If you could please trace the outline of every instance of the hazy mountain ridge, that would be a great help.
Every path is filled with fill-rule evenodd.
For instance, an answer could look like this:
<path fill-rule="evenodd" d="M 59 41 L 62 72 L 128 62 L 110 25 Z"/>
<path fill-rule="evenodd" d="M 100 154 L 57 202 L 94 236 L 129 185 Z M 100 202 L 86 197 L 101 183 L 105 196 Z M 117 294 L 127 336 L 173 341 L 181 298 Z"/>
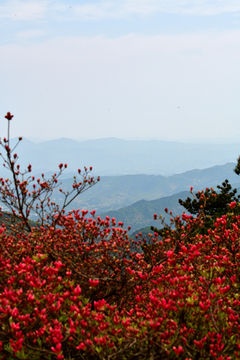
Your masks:
<path fill-rule="evenodd" d="M 59 182 L 60 188 L 66 191 L 72 191 L 72 178 L 65 178 L 73 174 L 77 174 L 77 168 L 81 168 L 85 165 L 92 165 L 96 175 L 103 173 L 119 172 L 121 175 L 115 176 L 101 176 L 101 181 L 92 188 L 75 199 L 66 210 L 79 209 L 86 209 L 90 210 L 97 209 L 97 214 L 104 216 L 108 215 L 114 217 L 119 221 L 123 221 L 126 226 L 131 225 L 133 231 L 153 224 L 153 214 L 161 212 L 166 207 L 181 213 L 183 209 L 178 203 L 179 198 L 185 199 L 179 195 L 182 191 L 186 199 L 189 194 L 189 190 L 192 185 L 195 191 L 219 185 L 227 178 L 231 184 L 240 185 L 240 179 L 233 171 L 235 163 L 228 163 L 224 165 L 216 165 L 208 168 L 190 170 L 169 176 L 156 175 L 162 169 L 175 170 L 186 167 L 187 160 L 196 168 L 202 155 L 200 151 L 209 152 L 208 160 L 213 161 L 216 151 L 221 151 L 217 155 L 222 162 L 221 154 L 227 149 L 234 154 L 234 159 L 238 156 L 238 144 L 232 144 L 231 150 L 229 145 L 217 144 L 213 145 L 191 144 L 153 140 L 149 141 L 134 141 L 111 138 L 84 141 L 80 143 L 71 139 L 63 138 L 37 144 L 25 139 L 20 144 L 16 151 L 20 157 L 19 161 L 22 171 L 31 162 L 33 169 L 32 175 L 44 172 L 47 179 L 55 172 L 57 172 L 59 163 L 68 163 L 68 167 Z M 61 205 L 64 196 L 57 189 L 53 193 L 52 199 Z M 93 159 L 96 163 L 96 158 L 99 163 L 99 174 L 94 166 Z M 1 170 L 0 177 L 9 176 L 9 172 Z M 148 169 L 150 174 L 154 167 L 155 175 L 142 174 Z M 132 171 L 132 175 L 122 175 L 126 169 Z M 13 138 L 10 143 L 11 148 L 17 142 Z M 84 159 L 83 166 L 77 166 L 81 161 L 81 155 Z M 182 151 L 188 153 L 188 158 L 184 158 Z M 53 163 L 57 166 L 52 171 Z M 78 176 L 78 182 L 82 179 Z M 142 173 L 137 174 L 141 169 Z"/>
<path fill-rule="evenodd" d="M 73 208 L 87 209 L 91 210 L 96 208 L 99 213 L 122 208 L 130 205 L 140 200 L 155 200 L 163 197 L 172 195 L 185 190 L 189 191 L 192 185 L 196 191 L 209 187 L 219 185 L 226 179 L 233 183 L 240 182 L 240 178 L 233 172 L 234 164 L 230 163 L 220 166 L 216 166 L 202 170 L 192 170 L 185 173 L 166 177 L 159 175 L 133 175 L 111 176 L 103 176 L 100 181 L 95 186 L 79 196 L 74 201 L 70 206 L 69 210 Z M 71 189 L 72 183 L 72 179 L 66 179 L 61 181 L 62 183 L 60 187 L 65 191 Z M 64 196 L 58 191 L 54 191 L 53 197 L 58 204 Z"/>
<path fill-rule="evenodd" d="M 30 162 L 34 173 L 39 173 L 51 171 L 56 173 L 59 163 L 67 163 L 68 167 L 66 172 L 76 172 L 78 168 L 93 166 L 94 174 L 102 176 L 132 174 L 141 174 L 170 175 L 187 171 L 196 168 L 202 169 L 216 165 L 222 165 L 228 162 L 235 162 L 238 156 L 240 145 L 235 143 L 229 144 L 194 144 L 169 141 L 151 140 L 125 140 L 114 138 L 88 140 L 80 142 L 66 138 L 58 139 L 39 143 L 35 143 L 24 138 L 16 149 L 16 151 L 20 157 L 20 163 L 22 168 L 26 168 Z M 16 138 L 10 140 L 10 148 L 16 143 Z M 4 169 L 0 172 L 5 174 Z"/>

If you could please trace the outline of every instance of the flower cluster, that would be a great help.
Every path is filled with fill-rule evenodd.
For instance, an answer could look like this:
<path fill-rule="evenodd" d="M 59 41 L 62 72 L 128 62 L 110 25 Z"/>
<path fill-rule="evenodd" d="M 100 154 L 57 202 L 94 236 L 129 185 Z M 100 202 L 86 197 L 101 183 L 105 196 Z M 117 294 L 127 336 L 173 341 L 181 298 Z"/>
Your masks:
<path fill-rule="evenodd" d="M 209 234 L 192 236 L 190 230 L 177 229 L 182 240 L 177 240 L 176 232 L 161 240 L 156 237 L 152 239 L 155 245 L 150 262 L 146 262 L 139 248 L 139 240 L 132 249 L 126 230 L 116 225 L 114 219 L 86 218 L 86 211 L 81 214 L 77 211 L 61 218 L 61 228 L 44 227 L 39 231 L 28 234 L 19 233 L 17 237 L 9 234 L 2 227 L 0 236 L 1 242 L 0 269 L 1 273 L 0 292 L 0 353 L 3 359 L 8 359 L 15 354 L 16 358 L 51 359 L 85 358 L 94 359 L 129 359 L 140 354 L 142 359 L 147 359 L 152 357 L 168 359 L 193 359 L 197 357 L 204 359 L 234 359 L 240 357 L 240 321 L 239 317 L 240 305 L 239 291 L 240 285 L 239 275 L 240 255 L 240 217 L 229 213 L 216 220 L 214 229 L 210 229 Z M 192 229 L 197 221 L 185 216 L 185 221 Z"/>
<path fill-rule="evenodd" d="M 240 224 L 239 205 L 237 201 L 229 201 L 224 215 L 213 217 L 209 228 L 204 211 L 197 212 L 196 218 L 185 213 L 170 220 L 173 227 L 164 228 L 161 238 L 158 233 L 150 234 L 150 243 L 146 243 L 141 234 L 134 240 L 130 239 L 122 223 L 108 217 L 102 219 L 92 211 L 76 210 L 66 214 L 52 204 L 48 195 L 58 183 L 58 175 L 54 174 L 51 180 L 46 180 L 43 173 L 41 179 L 28 178 L 19 182 L 20 167 L 16 162 L 18 158 L 9 147 L 9 137 L 2 144 L 8 154 L 5 163 L 13 175 L 13 180 L 0 178 L 0 195 L 19 222 L 9 228 L 4 225 L 0 225 L 0 360 L 24 359 L 42 360 L 87 359 L 93 360 L 154 359 L 206 359 L 227 360 L 240 358 Z M 81 182 L 74 180 L 72 190 L 79 194 L 95 182 L 86 169 Z M 40 224 L 35 227 L 28 222 L 29 212 L 34 210 L 42 215 Z M 199 197 L 204 205 L 205 195 L 200 193 Z M 67 165 L 59 164 L 60 173 Z M 9 112 L 6 117 L 9 121 L 13 118 Z M 172 217 L 172 212 L 166 208 L 165 212 Z M 32 172 L 30 164 L 26 173 Z M 33 191 L 28 189 L 32 181 Z M 66 205 L 69 193 L 64 200 Z M 159 217 L 154 213 L 154 220 Z M 43 213 L 47 215 L 44 221 Z"/>

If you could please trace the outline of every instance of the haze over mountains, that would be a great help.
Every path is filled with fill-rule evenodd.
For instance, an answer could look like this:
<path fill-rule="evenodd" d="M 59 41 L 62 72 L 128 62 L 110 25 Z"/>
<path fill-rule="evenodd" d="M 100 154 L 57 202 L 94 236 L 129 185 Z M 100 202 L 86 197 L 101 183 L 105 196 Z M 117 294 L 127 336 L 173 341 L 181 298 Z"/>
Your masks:
<path fill-rule="evenodd" d="M 117 221 L 123 221 L 125 226 L 132 225 L 132 231 L 155 224 L 153 217 L 153 213 L 164 214 L 164 208 L 169 207 L 175 214 L 179 214 L 184 210 L 178 203 L 178 198 L 185 199 L 189 194 L 189 190 L 192 185 L 195 191 L 210 187 L 215 187 L 220 184 L 226 179 L 235 187 L 240 187 L 240 178 L 233 172 L 240 149 L 238 144 L 189 144 L 177 142 L 169 142 L 157 140 L 141 141 L 123 140 L 114 138 L 90 140 L 80 142 L 65 138 L 61 139 L 37 143 L 24 139 L 15 150 L 20 157 L 19 161 L 22 170 L 32 163 L 33 170 L 31 174 L 37 176 L 44 172 L 46 180 L 55 172 L 57 172 L 59 163 L 67 163 L 68 167 L 63 173 L 60 179 L 62 190 L 67 191 L 72 189 L 72 176 L 77 174 L 77 169 L 86 166 L 93 166 L 93 175 L 101 175 L 101 181 L 86 192 L 77 197 L 66 210 L 79 209 L 97 210 L 97 215 L 115 217 Z M 63 201 L 63 194 L 56 189 L 51 198 L 60 205 Z M 9 177 L 10 173 L 3 166 L 0 170 L 0 177 Z M 12 149 L 17 139 L 11 139 L 10 146 Z M 77 176 L 79 182 L 81 177 Z M 7 210 L 4 206 L 3 210 Z"/>
<path fill-rule="evenodd" d="M 233 171 L 235 163 L 229 163 L 224 165 L 214 167 L 201 170 L 193 170 L 180 174 L 173 175 L 168 177 L 160 175 L 132 175 L 110 176 L 103 176 L 97 184 L 87 191 L 78 197 L 71 203 L 70 207 L 90 210 L 95 209 L 100 213 L 112 210 L 116 210 L 130 205 L 140 200 L 155 200 L 160 198 L 178 193 L 185 190 L 189 192 L 190 187 L 193 186 L 195 191 L 220 184 L 227 178 L 231 184 L 235 184 L 240 186 L 240 178 Z M 65 192 L 72 188 L 72 178 L 61 181 L 61 187 Z M 54 191 L 53 195 L 54 201 L 60 204 L 64 196 L 58 191 Z"/>
<path fill-rule="evenodd" d="M 181 173 L 194 169 L 202 169 L 217 165 L 222 165 L 228 162 L 235 162 L 240 152 L 240 145 L 235 143 L 227 144 L 198 144 L 153 140 L 143 141 L 123 140 L 115 138 L 111 138 L 90 140 L 80 142 L 65 138 L 37 143 L 32 142 L 24 138 L 17 148 L 16 151 L 20 157 L 20 163 L 24 168 L 30 163 L 33 169 L 33 173 L 44 173 L 57 171 L 59 163 L 67 163 L 68 167 L 65 173 L 65 178 L 75 174 L 78 168 L 93 166 L 94 174 L 102 176 L 131 174 L 171 175 Z M 2 167 L 0 170 L 3 176 L 8 176 Z M 16 138 L 11 140 L 10 147 L 16 143 Z"/>
<path fill-rule="evenodd" d="M 115 218 L 117 222 L 122 221 L 126 229 L 130 224 L 132 232 L 141 228 L 153 225 L 159 227 L 153 219 L 153 213 L 165 216 L 165 208 L 172 210 L 174 215 L 180 215 L 184 209 L 178 202 L 179 198 L 184 200 L 189 196 L 191 196 L 189 190 L 192 185 L 194 188 L 194 193 L 207 187 L 215 187 L 221 185 L 224 180 L 228 179 L 232 186 L 238 188 L 238 193 L 240 193 L 240 178 L 233 171 L 235 163 L 228 163 L 221 166 L 216 166 L 201 170 L 194 170 L 179 174 L 167 177 L 159 175 L 135 175 L 113 176 L 102 177 L 100 182 L 92 188 L 75 199 L 69 208 L 94 210 L 98 210 L 96 214 L 104 218 L 108 215 Z M 62 180 L 61 189 L 66 190 L 71 187 L 71 179 Z M 62 194 L 56 190 L 53 195 L 56 202 L 61 204 L 62 198 Z M 170 216 L 166 216 L 168 220 Z"/>

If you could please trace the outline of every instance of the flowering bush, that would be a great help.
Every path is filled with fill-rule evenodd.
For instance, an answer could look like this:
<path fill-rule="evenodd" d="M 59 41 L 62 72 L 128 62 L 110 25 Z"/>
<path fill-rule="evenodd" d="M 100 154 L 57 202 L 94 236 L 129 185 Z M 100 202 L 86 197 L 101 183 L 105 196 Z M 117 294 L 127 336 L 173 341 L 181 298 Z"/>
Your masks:
<path fill-rule="evenodd" d="M 63 219 L 65 223 L 62 229 L 56 230 L 43 228 L 41 233 L 20 234 L 16 237 L 9 235 L 1 227 L 0 288 L 0 353 L 3 359 L 20 358 L 47 359 L 51 358 L 64 359 L 74 358 L 81 359 L 129 359 L 135 357 L 141 359 L 174 359 L 178 357 L 182 359 L 234 359 L 240 357 L 240 329 L 239 316 L 240 306 L 239 291 L 240 287 L 239 272 L 240 250 L 239 252 L 240 217 L 229 213 L 218 219 L 208 235 L 191 236 L 177 229 L 182 240 L 176 240 L 176 234 L 160 241 L 154 237 L 155 251 L 152 255 L 151 264 L 145 262 L 143 254 L 129 250 L 129 240 L 122 228 L 111 228 L 107 220 L 99 220 L 94 226 L 92 218 L 67 216 Z M 185 218 L 186 225 L 193 226 L 195 221 Z M 191 237 L 191 245 L 187 237 Z M 53 261 L 51 255 L 57 257 Z"/>
<path fill-rule="evenodd" d="M 71 191 L 66 193 L 60 188 L 59 190 L 62 194 L 64 198 L 63 204 L 61 208 L 51 200 L 51 196 L 54 189 L 60 186 L 58 179 L 67 165 L 60 164 L 58 173 L 54 174 L 51 179 L 46 179 L 43 173 L 41 178 L 35 179 L 35 177 L 30 175 L 32 168 L 30 163 L 26 170 L 21 170 L 18 160 L 18 154 L 13 152 L 18 145 L 22 140 L 20 136 L 17 143 L 13 148 L 10 148 L 10 122 L 13 117 L 9 111 L 5 117 L 8 121 L 8 139 L 4 138 L 2 142 L 0 137 L 0 144 L 6 152 L 6 156 L 0 155 L 4 161 L 3 166 L 11 172 L 12 180 L 0 178 L 0 200 L 10 211 L 14 220 L 19 223 L 19 218 L 21 219 L 20 226 L 22 224 L 25 231 L 31 232 L 32 225 L 29 217 L 31 212 L 36 214 L 39 224 L 43 225 L 47 223 L 54 227 L 58 226 L 58 221 L 65 212 L 65 208 L 79 195 L 97 183 L 101 178 L 94 179 L 90 174 L 92 167 L 88 170 L 85 166 L 83 174 L 79 168 L 78 173 L 81 179 L 78 183 L 76 176 L 74 176 L 73 183 Z"/>
<path fill-rule="evenodd" d="M 44 223 L 28 231 L 22 231 L 17 224 L 11 234 L 3 224 L 0 228 L 0 359 L 59 359 L 110 359 L 197 359 L 238 359 L 240 355 L 240 278 L 239 274 L 240 256 L 240 220 L 237 203 L 230 203 L 225 214 L 218 218 L 203 236 L 198 229 L 205 226 L 205 216 L 203 211 L 194 218 L 185 214 L 172 220 L 176 228 L 166 230 L 161 240 L 156 232 L 152 237 L 152 250 L 147 256 L 141 251 L 144 241 L 141 237 L 136 241 L 130 240 L 122 223 L 116 224 L 115 219 L 96 217 L 94 211 L 87 217 L 88 211 L 73 211 L 68 214 L 56 213 L 59 222 Z"/>

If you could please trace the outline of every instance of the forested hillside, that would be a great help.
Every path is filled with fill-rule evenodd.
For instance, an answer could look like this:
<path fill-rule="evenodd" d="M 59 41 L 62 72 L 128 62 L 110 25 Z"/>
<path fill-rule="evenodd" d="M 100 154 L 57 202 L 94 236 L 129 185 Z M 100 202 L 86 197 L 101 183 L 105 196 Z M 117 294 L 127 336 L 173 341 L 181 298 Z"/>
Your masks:
<path fill-rule="evenodd" d="M 124 224 L 125 229 L 126 228 L 131 225 L 131 230 L 132 232 L 141 228 L 153 225 L 153 226 L 157 226 L 156 221 L 153 220 L 153 214 L 156 213 L 159 215 L 161 214 L 164 216 L 166 215 L 164 209 L 167 208 L 172 210 L 174 216 L 179 215 L 184 211 L 183 207 L 178 203 L 179 198 L 184 199 L 189 196 L 189 192 L 185 191 L 180 193 L 154 200 L 151 201 L 141 200 L 127 207 L 120 209 L 116 211 L 109 211 L 105 213 L 100 214 L 103 219 L 107 216 L 111 218 L 115 218 L 117 223 L 121 220 Z M 166 218 L 166 222 L 169 222 L 169 217 L 167 214 Z"/>

